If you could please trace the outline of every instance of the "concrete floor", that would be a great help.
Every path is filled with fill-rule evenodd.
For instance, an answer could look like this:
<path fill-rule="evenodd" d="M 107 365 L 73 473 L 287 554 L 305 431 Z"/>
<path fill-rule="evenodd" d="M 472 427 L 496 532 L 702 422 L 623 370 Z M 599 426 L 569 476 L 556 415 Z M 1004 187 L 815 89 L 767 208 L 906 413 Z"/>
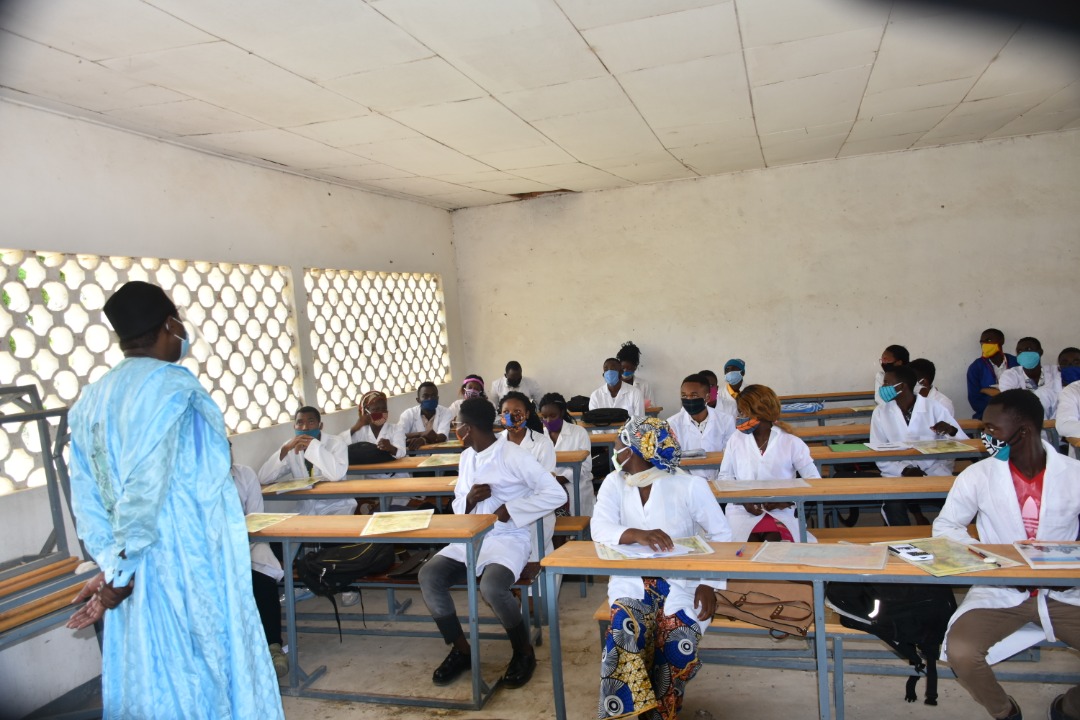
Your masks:
<path fill-rule="evenodd" d="M 467 675 L 446 689 L 432 686 L 430 676 L 447 651 L 439 639 L 347 636 L 341 644 L 335 634 L 306 634 L 301 636 L 301 662 L 307 671 L 325 663 L 329 671 L 313 686 L 317 688 L 445 696 L 466 700 L 472 690 Z M 689 686 L 682 716 L 685 720 L 793 720 L 816 718 L 816 681 L 813 673 L 795 670 L 747 669 L 705 664 Z M 530 684 L 519 690 L 499 689 L 481 711 L 462 711 L 284 698 L 285 713 L 289 720 L 329 720 L 454 718 L 544 720 L 553 717 L 549 647 L 546 643 L 537 649 L 539 666 Z M 605 585 L 601 581 L 590 587 L 587 599 L 579 598 L 577 583 L 566 583 L 559 598 L 568 714 L 573 719 L 595 718 L 598 688 L 599 646 L 597 625 L 591 617 L 605 596 Z M 938 706 L 926 706 L 921 699 L 926 680 L 919 680 L 920 702 L 904 703 L 904 677 L 851 675 L 844 682 L 847 719 L 900 720 L 947 720 L 988 717 L 953 680 L 941 680 Z M 1066 686 L 1028 683 L 1006 684 L 1029 718 L 1045 718 L 1047 705 Z M 506 640 L 481 642 L 485 678 L 496 678 L 509 660 L 510 648 Z M 1040 670 L 1075 673 L 1080 682 L 1080 656 L 1072 650 L 1043 651 Z M 771 641 L 708 635 L 705 643 L 711 647 L 768 645 Z M 368 613 L 382 612 L 385 606 L 379 593 L 367 592 L 364 599 Z M 300 611 L 329 612 L 329 602 L 316 598 L 299 604 Z M 413 614 L 425 612 L 417 593 L 399 593 L 399 597 L 414 597 Z M 850 649 L 881 649 L 884 644 L 872 642 L 844 645 Z M 394 626 L 369 621 L 369 628 Z M 412 629 L 429 629 L 431 625 L 419 624 Z M 346 609 L 351 614 L 360 612 L 356 607 Z M 462 596 L 457 607 L 466 605 Z"/>

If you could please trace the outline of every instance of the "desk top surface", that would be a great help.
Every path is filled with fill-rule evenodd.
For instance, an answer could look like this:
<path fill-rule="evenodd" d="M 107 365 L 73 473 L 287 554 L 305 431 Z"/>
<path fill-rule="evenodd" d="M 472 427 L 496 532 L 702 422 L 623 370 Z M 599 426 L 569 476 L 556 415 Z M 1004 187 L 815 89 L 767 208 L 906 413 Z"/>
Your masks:
<path fill-rule="evenodd" d="M 873 401 L 875 394 L 875 390 L 865 390 L 861 391 L 832 392 L 820 393 L 792 394 L 779 396 L 780 403 L 793 402 L 826 402 L 842 400 L 860 400 L 864 399 Z"/>
<path fill-rule="evenodd" d="M 949 453 L 941 454 L 924 454 L 914 449 L 883 451 L 868 450 L 864 451 L 840 452 L 833 450 L 829 447 L 811 447 L 810 451 L 811 457 L 814 461 L 838 461 L 863 460 L 874 461 L 878 459 L 907 458 L 918 458 L 929 461 L 939 457 L 951 455 Z M 969 447 L 973 456 L 985 454 L 985 447 L 980 439 L 969 439 L 955 441 Z"/>
<path fill-rule="evenodd" d="M 665 570 L 698 571 L 705 573 L 774 573 L 787 575 L 791 579 L 807 576 L 833 575 L 839 578 L 845 576 L 900 576 L 959 585 L 970 584 L 966 578 L 991 578 L 1003 585 L 1045 583 L 1053 581 L 1080 581 L 1080 570 L 1035 570 L 1026 565 L 1012 545 L 977 545 L 1000 555 L 1021 562 L 1017 567 L 1001 568 L 940 578 L 936 578 L 911 564 L 895 557 L 889 557 L 885 569 L 878 570 L 833 568 L 753 562 L 752 558 L 761 547 L 761 543 L 710 543 L 716 552 L 712 554 L 665 558 L 612 561 L 601 560 L 597 555 L 593 543 L 588 541 L 569 541 L 541 560 L 543 566 L 569 570 L 583 568 L 620 571 L 624 574 L 639 574 L 653 572 L 662 576 Z M 741 547 L 744 553 L 740 558 L 734 555 Z"/>
<path fill-rule="evenodd" d="M 327 515 L 319 516 L 297 515 L 248 536 L 253 539 L 294 538 L 335 538 L 360 540 L 360 533 L 372 516 L 362 515 Z M 444 539 L 467 540 L 477 536 L 492 527 L 497 519 L 495 515 L 438 515 L 432 515 L 430 526 L 425 529 L 399 533 L 390 533 L 365 537 L 363 541 L 378 541 L 407 538 L 440 540 Z"/>
<path fill-rule="evenodd" d="M 777 488 L 773 489 L 754 489 L 720 492 L 710 483 L 714 495 L 721 501 L 731 501 L 741 497 L 810 498 L 827 498 L 831 496 L 850 496 L 855 495 L 884 496 L 891 492 L 939 494 L 947 494 L 951 489 L 955 479 L 953 476 L 931 476 L 927 477 L 883 478 L 874 477 L 866 478 L 817 478 L 804 480 L 810 487 Z"/>
<path fill-rule="evenodd" d="M 292 491 L 287 493 L 277 493 L 269 486 L 262 490 L 264 497 L 285 499 L 318 497 L 328 495 L 376 496 L 386 494 L 398 493 L 412 495 L 441 494 L 452 494 L 457 480 L 457 476 L 441 476 L 436 477 L 379 479 L 356 479 L 331 482 L 322 482 L 309 489 Z"/>
<path fill-rule="evenodd" d="M 430 456 L 408 456 L 388 462 L 360 465 L 349 465 L 349 472 L 379 472 L 377 473 L 415 470 L 438 471 L 455 466 L 455 464 L 424 465 L 425 462 L 430 462 Z M 560 464 L 568 464 L 579 463 L 587 459 L 590 455 L 589 451 L 581 450 L 577 451 L 562 451 L 556 452 L 556 462 Z"/>

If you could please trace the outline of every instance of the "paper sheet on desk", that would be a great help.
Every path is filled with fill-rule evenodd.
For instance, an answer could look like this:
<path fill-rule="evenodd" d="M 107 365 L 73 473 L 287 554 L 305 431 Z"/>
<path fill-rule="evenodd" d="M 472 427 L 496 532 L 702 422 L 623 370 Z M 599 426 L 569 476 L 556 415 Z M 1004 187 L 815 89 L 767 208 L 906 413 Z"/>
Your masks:
<path fill-rule="evenodd" d="M 458 465 L 460 459 L 459 455 L 452 453 L 444 453 L 431 455 L 426 458 L 418 464 L 418 467 L 430 467 Z"/>
<path fill-rule="evenodd" d="M 594 543 L 597 554 L 603 560 L 623 561 L 627 560 L 672 557 L 687 555 L 710 554 L 715 551 L 702 538 L 694 537 L 672 539 L 675 549 L 668 551 L 655 551 L 651 547 L 639 544 L 628 544 L 612 546 L 597 542 Z"/>
<path fill-rule="evenodd" d="M 968 452 L 973 451 L 971 447 L 965 444 L 955 440 L 929 440 L 912 442 L 909 446 L 921 453 L 926 454 L 961 452 Z"/>
<path fill-rule="evenodd" d="M 297 513 L 252 513 L 245 516 L 245 520 L 248 533 L 254 533 L 276 524 L 282 521 L 297 515 Z"/>
<path fill-rule="evenodd" d="M 885 567 L 887 560 L 887 549 L 883 546 L 826 543 L 812 544 L 781 542 L 768 542 L 753 556 L 752 561 L 781 564 L 796 564 L 820 567 L 851 569 L 868 569 L 879 570 Z"/>
<path fill-rule="evenodd" d="M 905 443 L 897 442 L 893 442 L 871 443 L 869 442 L 865 445 L 870 449 L 877 452 L 890 451 L 896 451 L 910 449 L 910 445 Z"/>
<path fill-rule="evenodd" d="M 309 489 L 322 482 L 327 482 L 326 478 L 319 476 L 312 476 L 314 477 L 297 478 L 286 480 L 268 485 L 264 488 L 263 492 L 270 492 L 277 494 Z"/>
<path fill-rule="evenodd" d="M 712 481 L 713 485 L 717 492 L 742 492 L 748 490 L 769 490 L 810 487 L 809 483 L 800 478 L 791 478 L 789 479 L 767 479 L 753 480 L 717 479 Z"/>
<path fill-rule="evenodd" d="M 434 509 L 394 512 L 377 512 L 372 515 L 361 532 L 361 536 L 365 536 L 390 533 L 405 532 L 429 528 Z"/>
<path fill-rule="evenodd" d="M 1080 569 L 1080 542 L 1058 541 L 1031 541 L 1027 542 L 1014 542 L 1014 546 L 1028 565 L 1034 569 Z"/>
<path fill-rule="evenodd" d="M 1020 566 L 1018 562 L 978 547 L 979 556 L 969 550 L 968 546 L 946 537 L 922 538 L 903 541 L 890 541 L 875 544 L 884 547 L 888 545 L 909 544 L 933 555 L 933 561 L 913 561 L 900 556 L 905 561 L 936 577 L 948 576 L 995 569 L 1001 567 L 1011 567 Z M 984 557 L 995 562 L 989 563 L 984 561 Z"/>

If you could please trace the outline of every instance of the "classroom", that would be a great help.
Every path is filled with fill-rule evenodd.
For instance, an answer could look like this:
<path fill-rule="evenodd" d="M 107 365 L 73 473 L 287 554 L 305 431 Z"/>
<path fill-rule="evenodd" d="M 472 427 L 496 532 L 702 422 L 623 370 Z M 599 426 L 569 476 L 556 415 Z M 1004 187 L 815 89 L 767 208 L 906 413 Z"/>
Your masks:
<path fill-rule="evenodd" d="M 327 0 L 320 2 L 171 0 L 0 2 L 0 209 L 9 229 L 0 242 L 4 300 L 0 313 L 0 387 L 34 383 L 48 408 L 65 407 L 121 357 L 100 307 L 129 278 L 161 283 L 199 333 L 187 365 L 223 410 L 235 460 L 256 469 L 291 436 L 298 407 L 317 406 L 328 433 L 348 430 L 364 392 L 384 391 L 392 421 L 416 404 L 420 382 L 435 382 L 443 407 L 454 401 L 469 373 L 494 383 L 513 359 L 546 392 L 587 396 L 603 384 L 604 362 L 631 339 L 641 348 L 640 372 L 665 419 L 678 411 L 682 378 L 741 357 L 747 379 L 784 395 L 873 390 L 883 348 L 897 343 L 937 365 L 936 387 L 956 403 L 956 420 L 971 420 L 965 375 L 986 328 L 1000 328 L 1010 355 L 1021 337 L 1039 338 L 1048 363 L 1080 340 L 1074 309 L 1080 305 L 1080 57 L 1077 19 L 974 13 L 967 4 L 866 0 Z M 0 718 L 23 718 L 101 676 L 101 652 L 95 633 L 57 626 L 0 649 Z M 814 673 L 706 664 L 689 690 L 685 717 L 746 717 L 754 706 L 754 687 L 782 699 L 756 712 L 762 717 L 817 717 Z M 0 583 L 11 560 L 38 553 L 54 526 L 33 442 L 0 431 Z M 594 713 L 600 656 L 593 615 L 607 580 L 598 576 L 582 598 L 573 577 L 558 597 L 570 717 Z M 897 676 L 849 675 L 848 717 L 986 717 L 954 680 L 942 680 L 942 708 L 903 703 Z M 484 710 L 446 712 L 446 717 L 552 717 L 549 628 L 543 627 L 535 685 L 519 708 L 499 689 Z M 433 710 L 285 697 L 287 717 L 432 717 Z M 410 639 L 409 669 L 379 670 L 380 683 L 402 676 L 425 683 L 441 641 Z M 323 635 L 328 676 L 368 641 L 385 651 L 392 639 Z M 1034 718 L 1064 685 L 1009 684 Z M 1076 653 L 1044 650 L 1048 671 L 1077 672 Z M 67 507 L 59 520 L 71 548 L 79 546 Z M 739 689 L 735 715 L 722 705 L 727 683 Z M 504 640 L 485 642 L 485 653 L 503 662 Z M 330 612 L 318 597 L 310 611 Z"/>

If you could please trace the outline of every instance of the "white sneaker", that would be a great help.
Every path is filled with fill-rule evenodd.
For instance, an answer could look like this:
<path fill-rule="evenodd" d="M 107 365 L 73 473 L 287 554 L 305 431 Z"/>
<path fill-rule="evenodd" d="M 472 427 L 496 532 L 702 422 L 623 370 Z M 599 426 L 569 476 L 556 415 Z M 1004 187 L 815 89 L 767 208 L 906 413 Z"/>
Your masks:
<path fill-rule="evenodd" d="M 348 591 L 340 593 L 340 602 L 343 607 L 347 607 L 357 605 L 360 600 L 360 595 L 358 591 Z"/>

